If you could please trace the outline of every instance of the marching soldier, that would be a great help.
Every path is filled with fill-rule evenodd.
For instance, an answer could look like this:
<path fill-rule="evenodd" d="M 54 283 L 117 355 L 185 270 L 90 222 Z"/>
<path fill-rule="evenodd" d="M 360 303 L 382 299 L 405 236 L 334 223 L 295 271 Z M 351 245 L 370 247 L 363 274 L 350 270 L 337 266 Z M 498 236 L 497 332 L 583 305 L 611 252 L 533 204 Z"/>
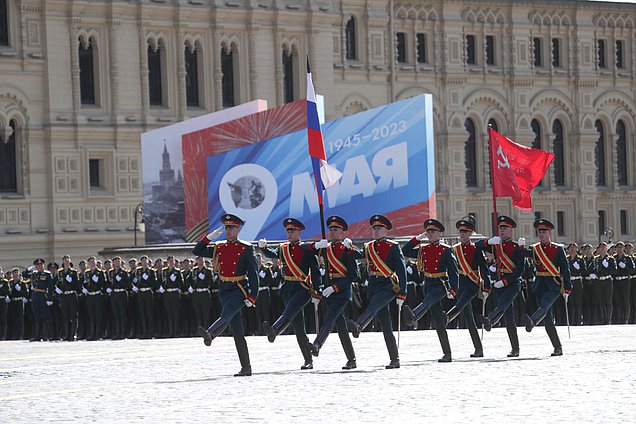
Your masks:
<path fill-rule="evenodd" d="M 145 339 L 149 339 L 153 337 L 154 331 L 154 297 L 153 292 L 157 286 L 157 279 L 155 270 L 150 267 L 149 259 L 146 255 L 140 256 L 140 266 L 136 269 L 135 274 L 137 281 L 132 287 L 133 292 L 137 293 L 137 301 L 139 309 L 139 318 L 141 326 L 141 331 L 140 338 Z"/>
<path fill-rule="evenodd" d="M 68 341 L 74 341 L 78 323 L 78 294 L 81 292 L 82 284 L 77 271 L 72 267 L 70 255 L 65 255 L 62 259 L 62 268 L 59 273 L 58 281 L 55 290 L 59 297 L 62 316 L 63 337 Z"/>
<path fill-rule="evenodd" d="M 533 327 L 543 321 L 547 333 L 552 343 L 554 350 L 551 356 L 562 356 L 562 346 L 553 321 L 552 304 L 563 294 L 566 303 L 572 290 L 572 284 L 570 278 L 570 270 L 565 251 L 561 245 L 551 242 L 551 232 L 555 225 L 546 219 L 537 219 L 534 223 L 534 227 L 537 231 L 539 242 L 530 246 L 536 265 L 536 277 L 534 291 L 540 307 L 531 315 L 525 314 L 522 321 L 528 332 L 532 331 Z"/>
<path fill-rule="evenodd" d="M 424 222 L 425 232 L 415 237 L 406 244 L 402 250 L 405 256 L 417 258 L 418 270 L 424 273 L 425 278 L 424 283 L 424 300 L 412 311 L 409 306 L 405 307 L 405 324 L 411 328 L 430 309 L 434 325 L 436 329 L 444 356 L 437 361 L 443 363 L 452 361 L 452 356 L 446 328 L 447 318 L 442 308 L 441 301 L 446 298 L 451 299 L 456 298 L 458 287 L 458 273 L 456 259 L 450 246 L 440 242 L 440 238 L 445 229 L 442 223 L 435 219 L 429 219 Z M 429 243 L 425 245 L 420 245 L 420 241 L 426 237 L 428 238 Z"/>
<path fill-rule="evenodd" d="M 343 370 L 355 369 L 357 365 L 355 353 L 348 331 L 346 318 L 344 312 L 345 308 L 352 298 L 352 282 L 357 279 L 357 258 L 361 258 L 361 254 L 353 248 L 352 241 L 348 238 L 344 238 L 344 232 L 348 230 L 348 226 L 345 220 L 338 216 L 332 216 L 327 219 L 330 241 L 327 247 L 327 263 L 328 281 L 330 285 L 323 289 L 322 293 L 328 308 L 321 327 L 314 342 L 308 345 L 313 356 L 318 356 L 320 350 L 335 325 L 347 360 Z"/>
<path fill-rule="evenodd" d="M 192 271 L 192 284 L 188 289 L 192 299 L 192 303 L 198 327 L 208 328 L 210 324 L 210 318 L 211 298 L 210 291 L 214 281 L 213 271 L 206 266 L 204 258 L 201 255 L 196 258 L 196 266 Z"/>
<path fill-rule="evenodd" d="M 512 349 L 507 357 L 519 357 L 519 344 L 514 312 L 513 303 L 521 290 L 521 283 L 520 278 L 525 268 L 524 251 L 520 246 L 525 244 L 525 239 L 520 238 L 518 243 L 511 240 L 513 228 L 516 228 L 516 223 L 511 217 L 500 215 L 497 220 L 500 235 L 492 237 L 487 240 L 480 240 L 475 244 L 478 250 L 491 252 L 496 260 L 501 276 L 493 285 L 497 290 L 498 300 L 496 308 L 487 316 L 479 315 L 480 322 L 484 324 L 486 331 L 490 331 L 492 327 L 503 317 L 505 321 L 507 332 L 511 343 Z"/>
<path fill-rule="evenodd" d="M 29 289 L 18 268 L 14 268 L 12 271 L 12 278 L 10 281 L 10 294 L 11 302 L 9 306 L 8 316 L 12 326 L 11 339 L 22 340 L 24 336 L 25 320 L 25 305 L 27 304 L 29 296 Z"/>
<path fill-rule="evenodd" d="M 456 227 L 459 231 L 460 243 L 454 244 L 452 248 L 458 263 L 459 275 L 459 294 L 456 304 L 447 313 L 449 323 L 461 314 L 469 331 L 475 350 L 471 357 L 483 357 L 483 347 L 478 332 L 473 313 L 472 300 L 476 298 L 481 288 L 483 296 L 483 302 L 485 302 L 491 290 L 490 285 L 489 271 L 483 253 L 477 249 L 470 239 L 475 230 L 475 223 L 471 220 L 461 220 L 456 223 Z"/>
<path fill-rule="evenodd" d="M 52 304 L 53 289 L 55 285 L 52 274 L 44 268 L 45 259 L 39 258 L 33 262 L 35 269 L 31 275 L 32 291 L 32 295 L 31 299 L 34 316 L 34 333 L 31 341 L 40 341 L 48 337 L 51 318 L 49 308 Z"/>
<path fill-rule="evenodd" d="M 106 286 L 106 277 L 103 271 L 97 267 L 96 258 L 92 256 L 87 259 L 87 269 L 85 273 L 83 293 L 87 296 L 86 301 L 88 312 L 88 317 L 89 323 L 87 340 L 91 341 L 99 339 L 103 317 L 103 291 Z"/>
<path fill-rule="evenodd" d="M 127 321 L 128 295 L 131 285 L 129 279 L 129 275 L 122 267 L 121 257 L 117 256 L 112 259 L 112 270 L 110 270 L 110 286 L 107 290 L 111 295 L 111 304 L 115 327 L 113 339 L 124 339 L 127 334 Z"/>
<path fill-rule="evenodd" d="M 614 298 L 616 307 L 614 310 L 614 317 L 613 322 L 616 324 L 628 323 L 630 314 L 630 277 L 634 271 L 634 261 L 632 257 L 625 254 L 625 247 L 624 242 L 620 241 L 615 244 L 616 250 L 614 257 L 616 264 L 616 272 L 614 278 Z"/>
<path fill-rule="evenodd" d="M 198 326 L 198 334 L 204 339 L 205 346 L 210 346 L 213 339 L 220 335 L 227 327 L 231 327 L 241 366 L 241 370 L 234 376 L 251 376 L 252 372 L 247 344 L 245 338 L 241 310 L 245 307 L 254 307 L 258 294 L 259 280 L 257 263 L 254 248 L 248 243 L 237 239 L 240 228 L 245 222 L 235 215 L 225 214 L 220 219 L 225 228 L 226 240 L 218 242 L 211 242 L 222 233 L 223 228 L 219 228 L 202 238 L 194 247 L 193 254 L 212 258 L 213 269 L 218 270 L 221 282 L 219 292 L 222 305 L 221 316 L 207 329 Z"/>
<path fill-rule="evenodd" d="M 395 299 L 400 310 L 406 298 L 406 269 L 404 257 L 398 243 L 387 239 L 388 234 L 392 226 L 391 220 L 382 215 L 374 215 L 369 220 L 374 240 L 364 245 L 365 256 L 369 267 L 369 280 L 367 295 L 369 302 L 367 308 L 355 321 L 351 319 L 347 322 L 354 338 L 358 338 L 361 332 L 366 328 L 376 315 L 384 336 L 385 342 L 390 358 L 390 362 L 385 369 L 394 369 L 400 367 L 399 353 L 393 332 L 389 304 Z"/>
<path fill-rule="evenodd" d="M 571 280 L 573 288 L 572 292 L 570 295 L 570 310 L 569 308 L 570 322 L 574 325 L 581 325 L 583 320 L 584 291 L 583 278 L 586 273 L 586 266 L 584 258 L 578 254 L 578 247 L 577 243 L 573 242 L 568 245 L 566 250 L 569 267 L 571 275 Z"/>
<path fill-rule="evenodd" d="M 180 294 L 183 284 L 183 277 L 181 271 L 175 267 L 175 260 L 173 256 L 167 256 L 167 266 L 162 271 L 162 277 L 163 285 L 159 287 L 159 293 L 162 293 L 166 314 L 167 332 L 167 336 L 172 338 L 176 336 L 179 323 L 179 316 L 181 303 Z"/>
<path fill-rule="evenodd" d="M 271 326 L 268 321 L 263 322 L 263 329 L 267 336 L 270 343 L 274 342 L 276 337 L 285 331 L 290 324 L 292 325 L 296 338 L 304 360 L 300 370 L 313 369 L 313 360 L 308 345 L 309 341 L 305 330 L 304 308 L 310 301 L 317 305 L 320 300 L 320 295 L 317 290 L 320 285 L 320 272 L 316 256 L 317 249 L 324 248 L 327 244 L 326 240 L 314 243 L 302 243 L 300 239 L 302 232 L 305 228 L 302 222 L 294 218 L 288 218 L 283 221 L 283 225 L 286 231 L 288 242 L 280 245 L 277 250 L 267 248 L 267 243 L 265 239 L 259 240 L 258 245 L 265 256 L 272 258 L 279 258 L 285 282 L 281 290 L 281 294 L 285 303 L 285 309 L 280 317 Z"/>
<path fill-rule="evenodd" d="M 613 307 L 613 285 L 612 276 L 616 271 L 616 263 L 615 258 L 607 254 L 608 248 L 607 243 L 601 242 L 597 248 L 594 266 L 596 270 L 596 274 L 598 278 L 595 284 L 597 296 L 600 324 L 610 324 L 612 319 Z"/>
<path fill-rule="evenodd" d="M 8 306 L 11 302 L 10 294 L 11 292 L 9 281 L 5 279 L 5 275 L 1 267 L 0 270 L 0 340 L 4 340 L 7 338 L 8 320 Z"/>

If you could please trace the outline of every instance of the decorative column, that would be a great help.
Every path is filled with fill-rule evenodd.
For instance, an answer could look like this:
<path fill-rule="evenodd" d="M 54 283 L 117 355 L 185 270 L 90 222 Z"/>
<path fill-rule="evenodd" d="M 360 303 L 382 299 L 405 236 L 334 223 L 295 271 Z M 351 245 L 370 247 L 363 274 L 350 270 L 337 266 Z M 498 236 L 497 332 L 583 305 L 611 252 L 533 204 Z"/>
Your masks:
<path fill-rule="evenodd" d="M 71 71 L 72 93 L 72 98 L 74 121 L 76 121 L 81 107 L 80 76 L 79 55 L 79 42 L 78 37 L 80 18 L 72 17 L 69 20 L 69 29 L 71 56 Z"/>
<path fill-rule="evenodd" d="M 109 71 L 111 92 L 110 96 L 111 100 L 111 110 L 113 122 L 117 122 L 120 107 L 119 105 L 120 101 L 119 96 L 119 81 L 118 58 L 117 32 L 121 25 L 121 21 L 118 19 L 109 19 L 109 56 L 110 66 Z"/>
<path fill-rule="evenodd" d="M 149 21 L 140 20 L 138 25 L 140 49 L 140 72 L 141 94 L 141 102 L 142 118 L 145 123 L 147 123 L 149 110 L 149 84 L 148 77 L 149 79 L 148 58 L 148 45 L 146 29 L 149 25 Z"/>
<path fill-rule="evenodd" d="M 185 56 L 185 29 L 187 28 L 187 24 L 183 23 L 179 23 L 176 25 L 177 39 L 177 43 L 176 48 L 178 92 L 177 97 L 178 101 L 177 114 L 179 120 L 183 120 L 187 113 L 186 75 Z"/>

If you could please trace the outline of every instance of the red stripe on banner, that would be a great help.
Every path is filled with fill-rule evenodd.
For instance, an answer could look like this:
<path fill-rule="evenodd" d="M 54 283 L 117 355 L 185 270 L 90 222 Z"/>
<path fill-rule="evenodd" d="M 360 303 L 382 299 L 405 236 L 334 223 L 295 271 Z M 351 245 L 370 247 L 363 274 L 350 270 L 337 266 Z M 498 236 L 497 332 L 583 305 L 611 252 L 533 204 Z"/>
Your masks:
<path fill-rule="evenodd" d="M 311 157 L 314 157 L 319 159 L 326 160 L 326 156 L 323 139 L 321 131 L 319 131 L 308 128 L 308 141 L 309 153 Z"/>

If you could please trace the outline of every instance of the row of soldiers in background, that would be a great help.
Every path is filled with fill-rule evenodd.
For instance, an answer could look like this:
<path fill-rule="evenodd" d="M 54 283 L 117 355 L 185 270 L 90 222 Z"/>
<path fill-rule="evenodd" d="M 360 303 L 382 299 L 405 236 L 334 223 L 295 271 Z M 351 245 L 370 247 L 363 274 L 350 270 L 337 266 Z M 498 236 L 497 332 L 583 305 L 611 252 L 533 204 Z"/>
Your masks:
<path fill-rule="evenodd" d="M 64 340 L 111 338 L 194 337 L 198 325 L 206 327 L 218 317 L 221 309 L 218 293 L 219 278 L 211 271 L 209 261 L 203 258 L 178 260 L 170 256 L 166 260 L 158 259 L 153 262 L 145 256 L 129 260 L 127 268 L 119 257 L 101 262 L 93 257 L 79 262 L 77 270 L 73 268 L 70 257 L 64 256 L 61 268 L 55 263 L 49 263 L 45 272 L 43 259 L 36 259 L 32 268 L 22 271 L 16 268 L 0 275 L 0 339 Z M 611 246 L 601 242 L 596 249 L 587 243 L 579 248 L 574 242 L 566 247 L 574 289 L 568 302 L 569 322 L 573 325 L 636 323 L 636 258 L 632 243 L 618 242 Z M 284 305 L 279 292 L 283 279 L 276 259 L 264 261 L 258 254 L 260 279 L 259 300 L 255 308 L 247 308 L 244 315 L 244 326 L 246 335 L 263 335 L 262 322 L 275 320 L 283 311 Z M 535 277 L 533 259 L 526 258 L 527 262 L 522 280 L 522 295 L 515 300 L 516 322 L 520 323 L 523 314 L 533 311 L 537 305 L 532 289 Z M 367 264 L 361 263 L 359 279 L 353 283 L 353 300 L 344 313 L 355 319 L 367 306 Z M 407 304 L 413 308 L 424 299 L 423 283 L 424 277 L 412 260 L 407 265 Z M 565 304 L 561 299 L 554 304 L 554 314 L 557 325 L 566 325 Z M 315 329 L 313 305 L 308 303 L 305 313 L 306 329 Z M 432 329 L 433 324 L 427 315 L 416 323 L 415 329 Z M 497 304 L 494 296 L 485 303 L 487 313 Z M 443 308 L 448 311 L 456 301 L 445 298 Z M 473 311 L 481 311 L 481 299 L 474 299 Z M 393 322 L 397 323 L 397 306 L 391 303 Z M 451 328 L 464 327 L 463 319 L 450 323 Z M 371 324 L 365 331 L 378 331 L 378 326 Z M 496 269 L 492 266 L 493 280 Z M 325 313 L 321 304 L 320 313 Z"/>

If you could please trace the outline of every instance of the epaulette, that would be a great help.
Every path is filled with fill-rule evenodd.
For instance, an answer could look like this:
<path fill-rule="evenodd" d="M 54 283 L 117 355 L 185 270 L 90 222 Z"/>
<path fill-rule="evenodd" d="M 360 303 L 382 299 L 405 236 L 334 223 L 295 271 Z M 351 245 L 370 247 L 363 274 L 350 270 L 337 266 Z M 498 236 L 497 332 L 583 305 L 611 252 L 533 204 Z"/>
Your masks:
<path fill-rule="evenodd" d="M 246 241 L 241 240 L 239 239 L 240 240 L 236 240 L 240 243 L 246 246 L 253 247 L 251 243 Z"/>
<path fill-rule="evenodd" d="M 384 241 L 391 244 L 399 244 L 398 242 L 390 239 L 385 239 Z"/>
<path fill-rule="evenodd" d="M 440 245 L 447 248 L 451 248 L 452 247 L 448 244 L 441 242 L 438 244 Z"/>

